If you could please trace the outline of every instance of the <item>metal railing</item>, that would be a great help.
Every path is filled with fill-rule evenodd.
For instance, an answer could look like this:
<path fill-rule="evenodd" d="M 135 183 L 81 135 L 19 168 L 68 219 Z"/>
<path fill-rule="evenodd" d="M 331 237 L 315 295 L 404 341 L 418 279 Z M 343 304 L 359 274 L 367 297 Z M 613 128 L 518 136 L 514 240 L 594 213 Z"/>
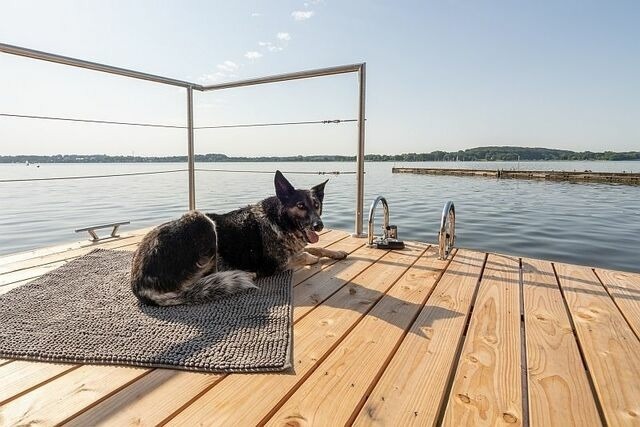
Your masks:
<path fill-rule="evenodd" d="M 366 63 L 361 63 L 281 74 L 205 86 L 194 83 L 88 61 L 49 53 L 6 44 L 0 43 L 0 52 L 97 71 L 174 86 L 185 88 L 187 93 L 187 126 L 189 201 L 189 209 L 196 209 L 195 181 L 193 103 L 193 89 L 203 92 L 249 86 L 350 73 L 357 73 L 359 89 L 358 94 L 358 140 L 356 162 L 356 200 L 354 236 L 363 237 L 364 180 L 365 118 L 366 68 Z"/>

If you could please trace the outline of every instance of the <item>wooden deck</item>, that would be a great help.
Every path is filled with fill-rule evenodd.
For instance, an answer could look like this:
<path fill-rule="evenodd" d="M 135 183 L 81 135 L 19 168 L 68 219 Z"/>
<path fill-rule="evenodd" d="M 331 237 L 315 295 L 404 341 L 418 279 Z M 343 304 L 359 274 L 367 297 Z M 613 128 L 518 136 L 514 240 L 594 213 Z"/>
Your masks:
<path fill-rule="evenodd" d="M 318 244 L 350 252 L 348 259 L 299 269 L 294 276 L 294 371 L 280 374 L 241 374 L 219 375 L 160 369 L 43 363 L 0 359 L 0 425 L 7 425 L 215 425 L 434 425 L 491 425 L 500 424 L 543 426 L 640 425 L 640 275 L 459 249 L 449 261 L 438 261 L 435 247 L 413 242 L 404 251 L 386 251 L 365 247 L 365 239 L 356 239 L 341 231 L 327 231 Z M 98 244 L 78 243 L 0 257 L 0 293 L 7 292 L 97 247 L 133 250 L 141 237 L 142 231 Z"/>

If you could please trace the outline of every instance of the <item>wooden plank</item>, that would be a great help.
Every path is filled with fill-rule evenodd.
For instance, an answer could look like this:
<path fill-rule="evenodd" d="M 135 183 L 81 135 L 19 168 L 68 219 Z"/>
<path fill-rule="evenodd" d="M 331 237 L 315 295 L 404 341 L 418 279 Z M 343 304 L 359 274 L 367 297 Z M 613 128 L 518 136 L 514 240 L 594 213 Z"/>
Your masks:
<path fill-rule="evenodd" d="M 61 375 L 77 367 L 79 365 L 68 364 L 36 363 L 18 360 L 0 367 L 0 378 L 2 378 L 2 386 L 0 389 L 0 404 L 4 403 L 15 396 L 27 391 L 47 380 Z"/>
<path fill-rule="evenodd" d="M 339 289 L 359 275 L 362 271 L 375 263 L 388 252 L 382 250 L 363 246 L 344 260 L 332 266 L 332 268 L 323 270 L 317 274 L 302 282 L 296 288 L 293 296 L 294 314 L 294 319 L 299 319 L 312 310 Z"/>
<path fill-rule="evenodd" d="M 463 333 L 484 262 L 485 254 L 464 250 L 458 250 L 409 332 L 355 419 L 355 425 L 405 426 L 410 425 L 435 425 L 447 397 L 447 387 L 453 375 L 453 369 L 463 337 Z"/>
<path fill-rule="evenodd" d="M 27 251 L 7 254 L 0 256 L 0 265 L 4 266 L 5 265 L 28 260 L 34 258 L 50 255 L 80 248 L 94 244 L 87 240 L 82 241 L 75 241 L 64 244 L 45 247 Z M 122 236 L 123 239 L 126 236 Z"/>
<path fill-rule="evenodd" d="M 0 256 L 0 266 L 5 266 L 9 264 L 25 261 L 31 259 L 44 257 L 55 254 L 86 247 L 92 247 L 110 242 L 117 241 L 146 234 L 152 227 L 140 229 L 131 231 L 126 233 L 122 233 L 120 237 L 116 239 L 110 239 L 95 243 L 87 239 L 87 240 L 72 242 L 59 245 L 46 247 L 28 251 Z"/>
<path fill-rule="evenodd" d="M 319 233 L 319 239 L 318 243 L 306 245 L 309 247 L 325 247 L 335 242 L 345 238 L 349 236 L 349 233 L 341 230 L 336 230 L 326 229 Z"/>
<path fill-rule="evenodd" d="M 17 282 L 34 279 L 63 265 L 69 261 L 60 261 L 53 263 L 39 266 L 31 268 L 24 270 L 16 271 L 2 275 L 0 275 L 0 288 L 10 285 Z"/>
<path fill-rule="evenodd" d="M 78 368 L 0 406 L 0 425 L 53 425 L 63 422 L 82 409 L 98 401 L 134 381 L 146 373 L 147 371 L 143 369 L 107 366 L 86 365 Z"/>
<path fill-rule="evenodd" d="M 8 359 L 6 359 L 0 358 L 0 366 L 2 366 L 8 363 L 12 362 L 12 360 Z"/>
<path fill-rule="evenodd" d="M 122 426 L 126 425 L 147 426 L 159 425 L 169 414 L 177 410 L 188 403 L 201 392 L 208 389 L 225 376 L 223 375 L 196 373 L 164 369 L 157 369 L 75 418 L 65 425 L 69 427 L 76 426 L 80 427 L 89 426 Z"/>
<path fill-rule="evenodd" d="M 530 424 L 534 426 L 597 426 L 602 424 L 573 332 L 555 276 L 551 262 L 529 259 L 522 259 L 523 279 L 523 290 L 526 342 L 528 378 L 529 414 Z"/>
<path fill-rule="evenodd" d="M 36 278 L 30 278 L 32 279 L 27 279 L 11 283 L 6 285 L 0 286 L 0 295 L 4 294 L 8 292 L 13 289 L 14 289 L 35 279 Z"/>
<path fill-rule="evenodd" d="M 199 423 L 210 425 L 255 425 L 268 415 L 272 408 L 309 375 L 342 338 L 366 313 L 383 296 L 385 291 L 400 277 L 423 249 L 410 248 L 406 251 L 388 253 L 375 264 L 365 269 L 348 284 L 340 289 L 321 305 L 303 317 L 294 327 L 294 372 L 279 374 L 230 375 L 170 420 L 170 425 L 195 425 Z M 323 282 L 317 282 L 317 287 L 324 287 Z M 333 266 L 339 267 L 344 261 Z M 330 275 L 324 280 L 331 280 Z"/>
<path fill-rule="evenodd" d="M 419 312 L 448 262 L 439 260 L 436 248 L 432 248 L 421 257 L 420 264 L 412 266 L 363 319 L 289 398 L 267 423 L 267 425 L 278 425 L 286 423 L 316 425 L 343 425 L 350 424 L 357 408 L 392 355 Z M 446 316 L 454 313 L 442 314 Z"/>
<path fill-rule="evenodd" d="M 41 265 L 39 266 L 16 271 L 0 275 L 0 293 L 5 293 L 1 291 L 6 287 L 9 286 L 14 289 L 16 283 L 21 282 L 30 281 L 58 268 L 76 258 L 65 259 L 67 260 Z M 136 248 L 139 242 L 134 242 L 126 245 L 110 248 L 111 249 L 121 251 L 134 251 Z"/>
<path fill-rule="evenodd" d="M 5 286 L 11 285 L 17 282 L 27 280 L 32 280 L 61 266 L 78 257 L 96 249 L 96 247 L 92 247 L 89 249 L 85 249 L 83 253 L 68 257 L 56 262 L 46 263 L 33 267 L 15 270 L 11 272 L 0 275 L 0 289 Z M 124 242 L 118 242 L 112 241 L 110 245 L 99 246 L 103 249 L 124 250 L 133 251 L 139 243 L 139 237 L 134 237 Z"/>
<path fill-rule="evenodd" d="M 22 261 L 10 263 L 0 266 L 0 275 L 23 270 L 56 262 L 68 260 L 84 255 L 98 248 L 107 249 L 112 249 L 133 244 L 139 243 L 145 235 L 137 235 L 113 239 L 103 242 L 98 242 L 94 244 L 75 249 L 32 258 Z"/>
<path fill-rule="evenodd" d="M 301 267 L 294 272 L 293 279 L 294 284 L 298 284 L 329 266 L 339 261 L 327 258 L 322 258 L 319 262 L 315 264 Z M 329 243 L 322 246 L 335 250 L 341 250 L 350 254 L 362 246 L 367 242 L 363 239 L 349 236 L 346 232 L 339 232 L 344 233 L 344 237 L 334 242 Z M 317 245 L 323 241 L 322 236 L 321 236 L 320 241 Z"/>
<path fill-rule="evenodd" d="M 519 287 L 519 260 L 511 257 L 498 256 L 490 254 L 487 259 L 464 345 L 454 379 L 443 422 L 447 426 L 478 425 L 492 425 L 504 423 L 519 425 L 523 425 L 523 407 L 521 373 L 520 306 Z"/>
<path fill-rule="evenodd" d="M 596 269 L 596 274 L 607 289 L 635 333 L 636 337 L 640 338 L 640 274 L 600 269 Z"/>
<path fill-rule="evenodd" d="M 640 425 L 640 347 L 640 343 L 628 324 L 601 284 L 591 268 L 564 264 L 555 264 L 558 279 L 571 315 L 588 369 L 607 424 L 612 425 Z"/>

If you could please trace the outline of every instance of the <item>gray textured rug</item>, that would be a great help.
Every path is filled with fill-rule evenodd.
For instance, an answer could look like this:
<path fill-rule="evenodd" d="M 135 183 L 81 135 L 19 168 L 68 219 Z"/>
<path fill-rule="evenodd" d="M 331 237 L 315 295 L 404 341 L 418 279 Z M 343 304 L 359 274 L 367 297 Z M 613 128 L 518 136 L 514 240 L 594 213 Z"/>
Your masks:
<path fill-rule="evenodd" d="M 211 372 L 250 372 L 281 371 L 291 367 L 292 342 L 291 271 L 257 281 L 258 289 L 211 303 L 191 306 L 155 307 L 140 304 L 130 290 L 129 278 L 132 253 L 128 252 L 98 249 L 0 297 L 0 357 L 59 362 L 71 362 L 160 367 Z"/>

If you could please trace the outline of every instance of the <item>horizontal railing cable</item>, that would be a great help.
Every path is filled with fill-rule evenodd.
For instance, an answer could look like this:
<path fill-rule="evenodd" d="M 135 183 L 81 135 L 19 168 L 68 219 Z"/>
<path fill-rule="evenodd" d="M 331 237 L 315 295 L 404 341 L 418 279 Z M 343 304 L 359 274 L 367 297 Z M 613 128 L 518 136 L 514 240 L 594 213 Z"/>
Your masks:
<path fill-rule="evenodd" d="M 69 176 L 55 177 L 30 178 L 8 179 L 0 179 L 0 183 L 12 183 L 21 182 L 44 181 L 67 180 L 92 179 L 131 176 L 145 175 L 164 174 L 189 171 L 186 169 L 176 169 L 174 170 L 153 171 L 145 172 L 139 172 L 112 174 L 94 175 Z M 354 171 L 319 171 L 315 172 L 311 171 L 283 171 L 283 173 L 290 174 L 328 175 L 356 174 Z M 246 173 L 269 174 L 274 174 L 275 171 L 240 170 L 212 169 L 208 169 L 196 168 L 195 171 L 210 172 Z"/>
<path fill-rule="evenodd" d="M 222 125 L 206 126 L 194 127 L 194 129 L 211 129 L 232 128 L 236 128 L 241 127 L 245 128 L 256 127 L 281 126 L 290 125 L 298 125 L 321 124 L 335 124 L 351 122 L 357 122 L 357 119 L 336 119 L 332 120 L 303 121 L 291 122 L 282 122 L 264 123 L 242 124 Z"/>
<path fill-rule="evenodd" d="M 172 125 L 149 123 L 126 122 L 89 119 L 49 116 L 16 114 L 6 113 L 0 113 L 0 116 L 4 117 L 48 120 L 74 122 L 118 125 L 146 127 L 182 129 L 187 129 L 187 126 Z M 194 127 L 195 130 L 202 129 L 242 128 L 296 125 L 327 124 L 335 124 L 351 122 L 357 122 L 357 119 L 332 119 L 328 120 L 301 121 L 281 122 L 257 123 L 240 124 L 216 125 Z"/>
<path fill-rule="evenodd" d="M 140 172 L 124 173 L 116 174 L 94 175 L 73 176 L 53 177 L 34 178 L 12 179 L 0 179 L 0 183 L 21 182 L 42 181 L 65 180 L 88 179 L 103 178 L 112 177 L 133 176 L 142 175 L 163 174 L 181 172 L 187 171 L 187 169 L 178 169 L 176 170 L 155 171 L 145 172 Z"/>
<path fill-rule="evenodd" d="M 283 174 L 297 174 L 320 175 L 336 175 L 355 174 L 355 171 L 303 171 L 282 171 Z M 246 170 L 236 170 L 214 169 L 208 169 L 196 168 L 195 171 L 216 172 L 246 173 L 269 174 L 274 174 L 276 171 L 268 171 Z"/>
<path fill-rule="evenodd" d="M 6 113 L 0 113 L 0 116 L 7 117 L 19 118 L 36 119 L 45 120 L 64 121 L 73 122 L 92 123 L 103 124 L 124 125 L 129 126 L 152 127 L 167 128 L 186 129 L 186 126 L 170 125 L 147 123 L 122 122 L 116 121 L 99 120 L 89 119 L 72 118 L 48 116 L 14 114 Z"/>

